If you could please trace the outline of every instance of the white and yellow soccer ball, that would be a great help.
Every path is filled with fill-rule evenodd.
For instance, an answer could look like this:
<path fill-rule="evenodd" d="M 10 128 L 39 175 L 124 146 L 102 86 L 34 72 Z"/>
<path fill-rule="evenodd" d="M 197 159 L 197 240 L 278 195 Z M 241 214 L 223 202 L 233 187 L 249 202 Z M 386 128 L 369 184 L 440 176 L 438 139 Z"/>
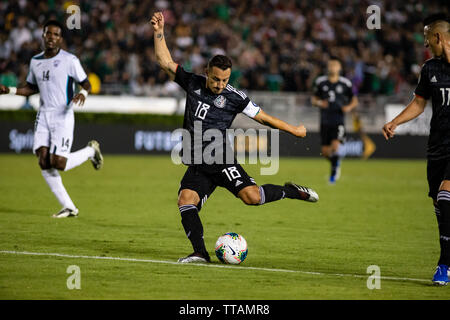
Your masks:
<path fill-rule="evenodd" d="M 220 236 L 216 242 L 215 247 L 215 251 L 216 255 L 220 261 L 226 264 L 240 264 L 246 259 L 248 252 L 247 242 L 243 236 L 236 233 L 230 232 Z"/>

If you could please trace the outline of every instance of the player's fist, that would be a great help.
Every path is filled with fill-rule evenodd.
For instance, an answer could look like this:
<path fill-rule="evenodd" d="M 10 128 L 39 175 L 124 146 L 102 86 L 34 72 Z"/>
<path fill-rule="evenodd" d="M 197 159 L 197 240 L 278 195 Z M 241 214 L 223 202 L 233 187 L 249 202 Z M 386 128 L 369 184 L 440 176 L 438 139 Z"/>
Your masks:
<path fill-rule="evenodd" d="M 306 136 L 306 129 L 304 125 L 298 125 L 300 126 L 296 127 L 295 126 L 294 135 L 298 137 L 302 137 L 302 138 Z"/>
<path fill-rule="evenodd" d="M 395 130 L 397 126 L 394 122 L 389 122 L 384 125 L 382 129 L 382 132 L 386 140 L 387 140 L 393 137 L 395 132 Z"/>
<path fill-rule="evenodd" d="M 159 31 L 163 29 L 164 25 L 164 17 L 162 13 L 163 12 L 157 12 L 155 13 L 154 13 L 150 21 L 154 29 L 154 31 Z"/>
<path fill-rule="evenodd" d="M 5 94 L 9 93 L 9 88 L 3 85 L 0 85 L 0 94 Z"/>

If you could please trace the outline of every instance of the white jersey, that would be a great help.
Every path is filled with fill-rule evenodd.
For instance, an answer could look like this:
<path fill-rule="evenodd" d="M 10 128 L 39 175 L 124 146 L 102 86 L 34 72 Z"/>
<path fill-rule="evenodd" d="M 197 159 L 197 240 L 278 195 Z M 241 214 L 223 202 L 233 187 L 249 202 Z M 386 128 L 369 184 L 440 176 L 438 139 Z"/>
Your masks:
<path fill-rule="evenodd" d="M 51 58 L 45 58 L 43 52 L 33 57 L 30 62 L 29 72 L 26 81 L 31 84 L 35 85 L 39 88 L 40 96 L 40 111 L 55 111 L 60 112 L 72 107 L 70 103 L 74 95 L 75 82 L 80 83 L 88 78 L 80 63 L 79 59 L 74 55 L 62 49 L 60 49 L 57 55 Z"/>

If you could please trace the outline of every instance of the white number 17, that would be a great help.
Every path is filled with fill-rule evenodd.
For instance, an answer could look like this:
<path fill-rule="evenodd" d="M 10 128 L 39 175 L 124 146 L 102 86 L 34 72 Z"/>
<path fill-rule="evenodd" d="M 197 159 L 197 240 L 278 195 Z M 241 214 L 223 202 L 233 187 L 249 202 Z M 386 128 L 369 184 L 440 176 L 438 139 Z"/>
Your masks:
<path fill-rule="evenodd" d="M 445 106 L 449 106 L 450 104 L 450 88 L 440 88 L 440 89 L 442 93 L 442 106 L 447 105 Z M 445 91 L 447 91 L 447 100 L 446 98 Z"/>

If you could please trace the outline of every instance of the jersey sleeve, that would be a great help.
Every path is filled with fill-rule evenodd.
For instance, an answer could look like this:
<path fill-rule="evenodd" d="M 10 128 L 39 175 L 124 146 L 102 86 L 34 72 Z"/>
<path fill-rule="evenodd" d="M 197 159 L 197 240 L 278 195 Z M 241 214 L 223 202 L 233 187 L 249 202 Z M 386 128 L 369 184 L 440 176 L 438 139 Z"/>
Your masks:
<path fill-rule="evenodd" d="M 32 64 L 30 61 L 28 76 L 27 74 L 26 81 L 26 82 L 32 85 L 37 85 L 37 83 L 33 70 Z"/>
<path fill-rule="evenodd" d="M 74 57 L 71 66 L 70 75 L 76 82 L 80 83 L 86 80 L 87 78 L 87 76 L 78 58 L 76 57 Z"/>
<path fill-rule="evenodd" d="M 247 97 L 246 101 L 248 101 L 248 102 L 245 107 L 241 112 L 251 118 L 253 118 L 260 112 L 261 108 L 255 103 L 251 101 Z"/>
<path fill-rule="evenodd" d="M 349 99 L 350 100 L 352 99 L 354 95 L 353 90 L 353 85 L 351 81 L 350 80 L 347 84 L 346 82 L 346 90 L 347 96 Z"/>
<path fill-rule="evenodd" d="M 321 96 L 320 83 L 317 78 L 314 82 L 313 87 L 313 96 L 315 96 L 319 98 L 323 98 Z"/>
<path fill-rule="evenodd" d="M 419 77 L 418 84 L 414 92 L 414 94 L 421 97 L 425 99 L 429 99 L 431 95 L 430 91 L 431 93 L 430 86 L 427 74 L 427 68 L 426 63 L 422 68 L 421 72 Z"/>
<path fill-rule="evenodd" d="M 177 67 L 174 81 L 178 84 L 186 91 L 188 90 L 188 87 L 190 82 L 193 77 L 194 74 L 189 72 L 186 72 L 179 64 Z"/>

